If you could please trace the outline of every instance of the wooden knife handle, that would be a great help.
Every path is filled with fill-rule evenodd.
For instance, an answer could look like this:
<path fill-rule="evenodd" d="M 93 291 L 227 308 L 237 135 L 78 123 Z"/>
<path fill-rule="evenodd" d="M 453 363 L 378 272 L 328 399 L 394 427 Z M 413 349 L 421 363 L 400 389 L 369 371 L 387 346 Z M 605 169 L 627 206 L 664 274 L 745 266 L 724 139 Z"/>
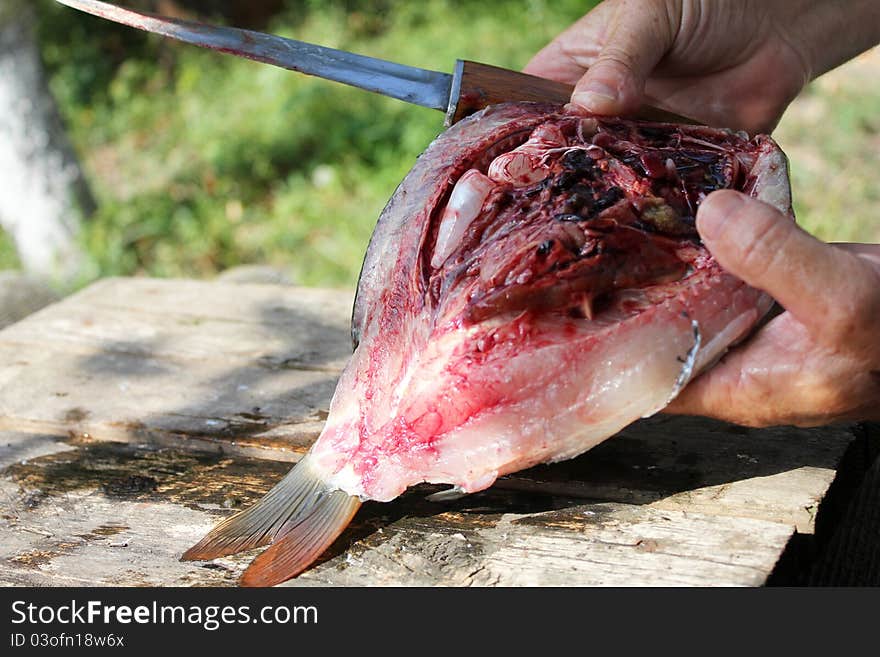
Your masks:
<path fill-rule="evenodd" d="M 573 87 L 562 83 L 503 68 L 466 60 L 457 60 L 453 76 L 453 85 L 446 117 L 446 126 L 451 125 L 471 114 L 492 104 L 513 101 L 528 101 L 564 104 L 570 101 Z M 654 107 L 644 106 L 631 117 L 646 120 L 677 123 L 700 124 L 695 120 Z"/>

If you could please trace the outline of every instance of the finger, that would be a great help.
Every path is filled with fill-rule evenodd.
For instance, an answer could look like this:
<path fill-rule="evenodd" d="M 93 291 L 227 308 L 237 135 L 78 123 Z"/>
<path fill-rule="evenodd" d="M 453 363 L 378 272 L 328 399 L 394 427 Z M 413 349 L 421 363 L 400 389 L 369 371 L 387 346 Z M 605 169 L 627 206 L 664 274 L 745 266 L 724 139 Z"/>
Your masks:
<path fill-rule="evenodd" d="M 606 0 L 580 19 L 559 35 L 532 58 L 523 70 L 527 73 L 551 79 L 574 86 L 596 59 L 600 51 L 600 45 L 616 3 L 612 0 Z"/>
<path fill-rule="evenodd" d="M 783 323 L 772 321 L 747 343 L 726 354 L 720 362 L 688 384 L 663 411 L 667 413 L 706 416 L 746 426 L 765 426 L 782 423 L 796 423 L 799 418 L 792 404 L 790 387 L 778 385 L 780 379 L 799 379 L 798 373 L 787 371 L 801 362 L 801 355 L 790 351 L 809 340 L 805 327 L 791 322 L 784 330 L 786 339 L 782 341 L 772 338 L 780 333 Z"/>
<path fill-rule="evenodd" d="M 675 35 L 665 3 L 647 3 L 622 0 L 615 4 L 606 29 L 601 36 L 601 48 L 599 54 L 582 78 L 578 81 L 572 98 L 572 102 L 598 114 L 615 115 L 637 109 L 642 103 L 647 78 L 671 47 Z M 579 44 L 572 44 L 572 48 L 577 48 Z"/>
<path fill-rule="evenodd" d="M 746 426 L 766 426 L 782 424 L 805 426 L 821 424 L 828 409 L 819 394 L 823 388 L 815 374 L 826 369 L 809 365 L 811 354 L 815 355 L 816 347 L 807 328 L 788 314 L 783 314 L 770 321 L 746 342 L 726 353 L 718 363 L 689 383 L 664 411 L 672 413 L 707 416 Z"/>
<path fill-rule="evenodd" d="M 843 340 L 871 340 L 868 334 L 880 315 L 880 276 L 867 261 L 844 250 L 821 242 L 798 227 L 790 218 L 769 205 L 732 190 L 722 190 L 709 195 L 699 208 L 697 215 L 697 228 L 707 248 L 723 267 L 749 284 L 770 294 L 816 337 L 829 344 L 838 344 Z"/>
<path fill-rule="evenodd" d="M 880 267 L 880 244 L 858 243 L 834 243 L 835 247 L 841 249 L 858 256 L 870 262 L 876 267 Z"/>
<path fill-rule="evenodd" d="M 664 411 L 670 413 L 707 416 L 749 426 L 765 426 L 787 424 L 802 426 L 817 426 L 844 420 L 864 420 L 879 417 L 878 394 L 880 383 L 872 373 L 871 364 L 877 358 L 817 345 L 806 327 L 787 313 L 772 320 L 746 343 L 731 351 L 716 365 L 692 381 Z"/>

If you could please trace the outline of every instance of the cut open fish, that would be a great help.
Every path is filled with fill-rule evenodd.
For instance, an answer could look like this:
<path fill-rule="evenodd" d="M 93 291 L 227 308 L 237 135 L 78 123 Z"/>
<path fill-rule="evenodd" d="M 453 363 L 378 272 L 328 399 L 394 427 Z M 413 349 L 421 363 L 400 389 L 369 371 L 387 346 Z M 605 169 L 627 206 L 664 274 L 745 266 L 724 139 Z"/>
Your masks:
<path fill-rule="evenodd" d="M 772 304 L 771 298 L 724 271 L 703 247 L 695 230 L 696 209 L 708 193 L 721 188 L 738 189 L 792 214 L 786 158 L 771 138 L 710 128 L 596 117 L 558 106 L 520 103 L 493 106 L 453 126 L 431 144 L 399 187 L 378 220 L 361 273 L 352 321 L 355 350 L 337 385 L 325 427 L 307 455 L 256 505 L 224 521 L 184 555 L 184 559 L 208 559 L 272 543 L 243 574 L 242 585 L 271 585 L 294 576 L 307 567 L 338 537 L 364 500 L 389 501 L 420 482 L 449 484 L 456 491 L 471 493 L 490 487 L 497 477 L 539 464 L 569 459 L 588 450 L 637 419 L 661 411 L 690 380 L 750 332 Z"/>

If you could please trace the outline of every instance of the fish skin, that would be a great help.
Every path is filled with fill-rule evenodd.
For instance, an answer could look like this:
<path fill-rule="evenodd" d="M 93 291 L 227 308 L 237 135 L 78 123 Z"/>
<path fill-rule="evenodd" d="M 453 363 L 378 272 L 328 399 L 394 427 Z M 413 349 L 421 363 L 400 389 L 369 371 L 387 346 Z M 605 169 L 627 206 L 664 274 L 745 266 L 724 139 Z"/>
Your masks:
<path fill-rule="evenodd" d="M 520 103 L 492 106 L 454 125 L 429 146 L 393 195 L 379 219 L 364 260 L 352 316 L 354 352 L 337 385 L 324 430 L 303 460 L 258 506 L 226 521 L 187 553 L 184 558 L 207 558 L 272 542 L 274 546 L 255 561 L 242 580 L 246 585 L 268 585 L 301 572 L 338 536 L 363 500 L 389 501 L 419 482 L 444 483 L 469 494 L 490 487 L 497 477 L 541 463 L 565 460 L 584 452 L 637 419 L 661 411 L 685 384 L 750 332 L 772 305 L 772 298 L 724 271 L 697 239 L 659 236 L 650 240 L 647 260 L 663 263 L 667 252 L 687 263 L 680 270 L 648 269 L 632 280 L 615 276 L 601 284 L 634 289 L 615 292 L 609 306 L 596 310 L 590 287 L 583 292 L 584 318 L 560 312 L 553 293 L 563 281 L 547 287 L 549 299 L 522 297 L 514 284 L 476 315 L 473 310 L 495 283 L 480 279 L 480 266 L 500 265 L 499 277 L 524 228 L 498 230 L 477 255 L 463 247 L 439 264 L 431 258 L 439 217 L 454 185 L 468 169 L 486 170 L 495 157 L 518 146 L 549 117 L 571 117 L 567 110 L 546 104 Z M 758 136 L 741 159 L 749 166 L 742 190 L 792 215 L 786 158 L 769 136 Z M 584 267 L 620 267 L 624 274 L 640 270 L 639 257 L 599 253 Z M 688 127 L 688 140 L 743 140 L 730 131 Z M 565 221 L 545 227 L 563 241 L 579 237 Z M 612 162 L 609 175 L 633 176 Z M 596 231 L 611 222 L 604 214 L 595 219 Z M 481 228 L 475 225 L 465 231 L 471 241 Z M 645 168 L 663 174 L 657 161 Z M 522 254 L 533 253 L 526 238 Z"/>

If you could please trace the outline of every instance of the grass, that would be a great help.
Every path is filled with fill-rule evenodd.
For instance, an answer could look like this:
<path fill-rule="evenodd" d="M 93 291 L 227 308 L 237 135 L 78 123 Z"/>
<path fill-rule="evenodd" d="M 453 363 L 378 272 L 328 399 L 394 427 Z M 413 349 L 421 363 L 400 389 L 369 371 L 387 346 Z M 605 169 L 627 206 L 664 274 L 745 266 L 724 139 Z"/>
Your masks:
<path fill-rule="evenodd" d="M 222 269 L 242 263 L 268 263 L 290 270 L 295 281 L 309 285 L 353 286 L 378 213 L 419 154 L 442 128 L 442 114 L 340 85 L 114 28 L 47 7 L 41 31 L 52 84 L 101 207 L 86 227 L 83 238 L 90 260 L 85 280 L 111 275 L 210 277 Z M 525 0 L 485 3 L 473 1 L 431 0 L 421 3 L 376 0 L 369 2 L 294 3 L 268 28 L 275 33 L 447 72 L 458 57 L 519 68 L 556 33 L 580 15 L 584 3 Z"/>
<path fill-rule="evenodd" d="M 805 228 L 826 241 L 880 242 L 880 187 L 877 183 L 877 175 L 880 170 L 880 87 L 875 83 L 880 76 L 880 47 L 818 79 L 792 104 L 774 135 L 790 158 L 795 209 L 798 220 Z"/>
<path fill-rule="evenodd" d="M 101 208 L 85 227 L 82 241 L 90 259 L 80 283 L 110 275 L 209 277 L 228 267 L 246 263 L 268 263 L 288 270 L 297 282 L 308 285 L 353 286 L 378 213 L 417 156 L 442 128 L 442 114 L 324 81 L 166 41 L 71 12 L 50 2 L 41 4 L 40 36 L 51 83 Z M 570 0 L 507 0 L 489 3 L 472 0 L 428 0 L 418 3 L 388 0 L 317 2 L 291 2 L 267 29 L 284 35 L 438 70 L 450 70 L 457 57 L 516 68 L 584 11 L 585 2 Z M 880 89 L 868 82 L 880 73 L 879 64 L 860 82 L 833 74 L 810 88 L 776 132 L 791 158 L 798 218 L 810 230 L 827 240 L 880 241 L 876 209 L 880 192 L 871 174 L 878 170 Z M 14 265 L 14 251 L 6 239 L 0 240 L 0 266 Z"/>

